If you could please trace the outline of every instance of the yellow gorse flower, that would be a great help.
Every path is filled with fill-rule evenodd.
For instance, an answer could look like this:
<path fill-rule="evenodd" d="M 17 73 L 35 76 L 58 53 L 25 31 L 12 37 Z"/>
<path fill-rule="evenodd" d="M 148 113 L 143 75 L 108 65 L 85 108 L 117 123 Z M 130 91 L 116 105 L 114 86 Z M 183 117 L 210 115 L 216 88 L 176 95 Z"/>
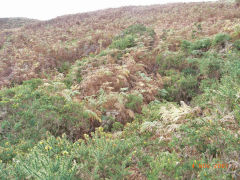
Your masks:
<path fill-rule="evenodd" d="M 63 155 L 67 155 L 70 154 L 66 151 L 63 151 L 62 153 Z"/>
<path fill-rule="evenodd" d="M 103 132 L 103 127 L 99 127 L 98 130 L 101 132 Z"/>

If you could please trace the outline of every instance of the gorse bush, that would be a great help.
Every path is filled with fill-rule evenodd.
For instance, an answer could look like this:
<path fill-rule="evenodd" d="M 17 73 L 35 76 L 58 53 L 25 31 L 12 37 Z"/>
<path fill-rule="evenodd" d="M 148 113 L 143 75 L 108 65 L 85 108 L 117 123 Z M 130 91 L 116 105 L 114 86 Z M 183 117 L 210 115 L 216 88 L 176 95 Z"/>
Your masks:
<path fill-rule="evenodd" d="M 152 39 L 155 35 L 155 31 L 149 28 L 148 28 L 141 24 L 135 24 L 137 25 L 132 25 L 127 28 L 119 35 L 114 38 L 111 45 L 108 47 L 113 48 L 115 48 L 121 50 L 125 50 L 123 49 L 130 48 L 136 46 L 139 38 L 140 37 L 145 35 L 146 36 L 150 36 Z"/>
<path fill-rule="evenodd" d="M 148 30 L 147 29 L 143 24 L 135 24 L 137 25 L 132 25 L 127 28 L 122 32 L 125 34 L 132 34 L 143 33 Z"/>
<path fill-rule="evenodd" d="M 126 49 L 127 48 L 133 47 L 137 44 L 135 44 L 135 40 L 133 36 L 131 35 L 127 35 L 126 37 L 119 39 L 116 40 L 112 42 L 112 45 L 111 43 L 110 48 L 116 48 L 122 50 Z"/>
<path fill-rule="evenodd" d="M 240 40 L 236 40 L 233 45 L 237 50 L 240 50 Z"/>
<path fill-rule="evenodd" d="M 133 94 L 129 94 L 127 97 L 127 101 L 125 105 L 126 107 L 134 111 L 139 112 L 141 111 L 141 106 L 143 102 L 143 98 L 140 93 L 140 95 Z"/>
<path fill-rule="evenodd" d="M 201 50 L 206 51 L 210 48 L 211 44 L 211 40 L 208 38 L 204 38 L 206 39 L 201 39 L 196 41 L 193 43 L 192 44 L 190 47 L 190 49 L 191 51 L 196 50 Z"/>
<path fill-rule="evenodd" d="M 83 134 L 88 132 L 92 127 L 90 123 L 87 119 L 91 119 L 92 118 L 88 111 L 85 111 L 83 104 L 75 103 L 65 99 L 66 98 L 56 95 L 49 95 L 51 91 L 57 91 L 58 86 L 50 85 L 46 88 L 40 89 L 42 88 L 36 89 L 38 85 L 42 82 L 38 80 L 30 80 L 32 81 L 25 82 L 24 85 L 14 88 L 0 91 L 0 109 L 4 109 L 7 113 L 1 123 L 2 132 L 1 137 L 1 144 L 9 143 L 13 146 L 16 145 L 17 147 L 20 142 L 22 138 L 27 139 L 27 141 L 32 143 L 32 145 L 36 142 L 41 139 L 45 132 L 48 131 L 55 135 L 59 135 L 66 132 L 71 139 L 82 137 Z M 13 155 L 9 155 L 9 158 L 5 157 L 6 161 L 11 160 L 12 156 Z M 2 152 L 1 157 L 4 153 L 6 152 Z M 47 92 L 44 91 L 47 89 Z M 37 132 L 39 133 L 32 133 Z"/>
<path fill-rule="evenodd" d="M 224 46 L 226 42 L 230 40 L 232 38 L 227 34 L 217 34 L 214 39 L 213 41 L 213 45 L 219 45 Z"/>
<path fill-rule="evenodd" d="M 186 63 L 185 58 L 183 54 L 179 53 L 166 52 L 166 53 L 158 55 L 156 58 L 157 63 L 159 66 L 159 73 L 162 75 L 166 75 L 166 71 L 172 69 L 181 70 L 186 67 Z"/>
<path fill-rule="evenodd" d="M 183 40 L 181 43 L 181 49 L 185 51 L 189 50 L 192 44 L 192 43 L 186 40 Z"/>
<path fill-rule="evenodd" d="M 123 31 L 123 34 L 126 35 L 133 34 L 131 35 L 137 34 L 141 34 L 142 36 L 145 32 L 146 33 L 151 36 L 153 37 L 155 34 L 154 30 L 153 30 L 149 28 L 148 28 L 142 24 L 134 24 L 136 25 L 132 25 L 127 28 Z"/>
<path fill-rule="evenodd" d="M 209 50 L 208 49 L 211 47 L 212 41 L 211 43 L 211 39 L 207 38 L 205 38 L 203 39 L 197 40 L 194 42 L 193 43 L 185 40 L 184 39 L 181 43 L 181 48 L 183 51 L 195 53 L 199 51 L 200 50 L 204 52 Z"/>
<path fill-rule="evenodd" d="M 1 167 L 0 172 L 2 178 L 6 177 L 16 178 L 53 179 L 99 179 L 103 178 L 122 179 L 128 175 L 128 166 L 130 165 L 133 154 L 132 147 L 133 149 L 133 144 L 130 140 L 125 141 L 118 139 L 115 140 L 105 134 L 100 128 L 97 133 L 93 135 L 90 139 L 88 135 L 85 135 L 85 143 L 82 139 L 74 143 L 67 140 L 65 136 L 56 138 L 48 135 L 46 140 L 42 140 L 35 146 L 33 148 L 30 153 L 25 156 L 18 155 L 14 161 L 16 165 L 11 167 L 10 171 Z"/>
<path fill-rule="evenodd" d="M 168 76 L 170 80 L 165 81 L 164 86 L 165 91 L 166 89 L 167 95 L 166 97 L 164 98 L 170 101 L 181 101 L 179 100 L 189 101 L 197 94 L 198 84 L 197 78 L 191 75 L 185 75 L 181 73 L 177 73 L 177 72 L 173 74 L 170 74 L 170 76 Z"/>

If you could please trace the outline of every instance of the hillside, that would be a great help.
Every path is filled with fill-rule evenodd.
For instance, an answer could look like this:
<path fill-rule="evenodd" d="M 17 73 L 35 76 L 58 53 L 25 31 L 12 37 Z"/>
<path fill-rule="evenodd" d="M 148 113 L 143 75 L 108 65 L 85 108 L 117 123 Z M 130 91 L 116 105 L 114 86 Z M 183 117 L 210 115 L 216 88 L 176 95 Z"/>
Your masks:
<path fill-rule="evenodd" d="M 30 24 L 37 22 L 39 21 L 37 20 L 25 18 L 0 18 L 0 30 L 9 29 L 22 27 L 22 26 Z"/>
<path fill-rule="evenodd" d="M 240 107 L 240 80 L 240 7 L 233 3 L 207 2 L 209 3 L 183 3 L 147 6 L 136 6 L 102 10 L 93 12 L 62 16 L 48 21 L 42 21 L 26 24 L 20 27 L 16 24 L 0 26 L 0 167 L 0 179 L 172 179 L 240 179 Z"/>
<path fill-rule="evenodd" d="M 202 30 L 200 36 L 210 36 L 220 32 L 224 32 L 233 33 L 235 25 L 239 23 L 239 7 L 230 4 L 202 3 L 189 4 L 174 4 L 157 6 L 139 7 L 128 7 L 116 9 L 111 9 L 95 12 L 60 17 L 49 21 L 42 22 L 24 27 L 16 31 L 5 31 L 0 34 L 0 43 L 1 51 L 0 55 L 1 63 L 0 86 L 7 85 L 14 83 L 20 83 L 25 80 L 35 77 L 45 77 L 45 72 L 47 73 L 55 67 L 60 65 L 64 61 L 72 62 L 91 53 L 97 54 L 102 50 L 109 46 L 113 37 L 132 24 L 139 23 L 151 28 L 156 32 L 158 40 L 157 42 L 160 47 L 163 36 L 168 36 L 168 44 L 174 49 L 178 46 L 181 39 L 190 39 L 194 31 L 199 30 L 197 25 L 201 24 Z"/>

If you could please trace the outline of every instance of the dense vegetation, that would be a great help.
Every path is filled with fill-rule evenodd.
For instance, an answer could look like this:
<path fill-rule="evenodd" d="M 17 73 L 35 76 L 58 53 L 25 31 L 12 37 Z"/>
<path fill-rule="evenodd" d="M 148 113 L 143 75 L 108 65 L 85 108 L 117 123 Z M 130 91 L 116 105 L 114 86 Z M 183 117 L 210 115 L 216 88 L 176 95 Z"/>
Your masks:
<path fill-rule="evenodd" d="M 240 175 L 240 106 L 240 27 L 233 22 L 239 22 L 240 13 L 233 10 L 232 22 L 227 22 L 228 29 L 208 34 L 213 28 L 204 26 L 208 19 L 203 23 L 194 23 L 191 27 L 191 33 L 182 35 L 183 31 L 165 30 L 160 33 L 158 28 L 154 28 L 146 23 L 133 23 L 114 36 L 106 45 L 94 53 L 74 56 L 75 39 L 65 44 L 68 54 L 65 60 L 56 55 L 48 76 L 39 76 L 35 74 L 37 78 L 26 77 L 10 82 L 11 86 L 3 87 L 0 91 L 0 179 L 238 179 Z M 217 9 L 221 7 L 225 13 L 232 4 L 208 3 Z M 205 11 L 205 4 L 197 4 L 191 8 L 198 7 Z M 216 22 L 226 23 L 224 18 L 216 21 L 215 27 L 220 25 Z"/>
<path fill-rule="evenodd" d="M 23 26 L 26 25 L 39 22 L 40 21 L 32 19 L 24 18 L 0 18 L 0 29 L 2 30 L 7 29 L 18 28 Z"/>

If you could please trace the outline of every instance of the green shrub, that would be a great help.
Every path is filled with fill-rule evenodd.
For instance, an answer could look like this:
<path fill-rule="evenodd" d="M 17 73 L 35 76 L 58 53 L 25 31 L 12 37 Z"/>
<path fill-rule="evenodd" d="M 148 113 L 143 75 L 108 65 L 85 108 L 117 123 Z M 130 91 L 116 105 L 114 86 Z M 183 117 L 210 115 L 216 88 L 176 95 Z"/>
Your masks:
<path fill-rule="evenodd" d="M 43 84 L 43 83 L 42 79 L 30 79 L 32 80 L 25 81 L 24 80 L 23 85 L 28 85 L 33 89 L 35 89 L 39 86 Z"/>
<path fill-rule="evenodd" d="M 79 83 L 83 80 L 82 74 L 82 72 L 81 68 L 78 68 L 78 69 L 75 75 L 76 76 L 76 80 L 78 84 Z"/>
<path fill-rule="evenodd" d="M 17 156 L 12 165 L 9 164 L 7 169 L 3 168 L 0 162 L 0 178 L 2 176 L 8 179 L 20 178 L 23 179 L 92 179 L 125 179 L 128 174 L 129 176 L 129 166 L 131 162 L 133 154 L 133 143 L 128 140 L 124 140 L 108 138 L 100 129 L 96 134 L 92 134 L 92 138 L 85 134 L 85 141 L 81 140 L 74 143 L 68 141 L 63 134 L 63 138 L 56 138 L 52 136 L 48 136 L 46 140 L 40 141 L 37 145 L 33 147 L 29 154 L 24 156 L 20 155 Z"/>
<path fill-rule="evenodd" d="M 132 110 L 137 112 L 141 111 L 141 106 L 143 102 L 143 98 L 141 94 L 140 95 L 130 94 L 127 96 L 127 101 L 125 105 L 127 109 L 128 108 Z"/>
<path fill-rule="evenodd" d="M 121 50 L 123 50 L 127 48 L 133 47 L 137 44 L 135 44 L 135 40 L 133 36 L 131 35 L 127 35 L 127 36 L 113 41 L 111 45 L 110 44 L 110 48 L 115 48 Z"/>
<path fill-rule="evenodd" d="M 109 48 L 115 48 L 120 50 L 124 50 L 124 49 L 133 47 L 137 45 L 137 41 L 139 38 L 140 37 L 144 35 L 154 37 L 155 35 L 155 31 L 149 28 L 148 28 L 141 24 L 134 24 L 136 25 L 132 25 L 127 28 L 119 35 L 114 38 L 111 45 L 110 44 Z"/>
<path fill-rule="evenodd" d="M 183 75 L 197 75 L 197 70 L 191 67 L 188 67 L 184 69 L 181 71 L 185 74 Z"/>
<path fill-rule="evenodd" d="M 123 35 L 134 35 L 138 34 L 143 35 L 145 33 L 146 33 L 152 37 L 156 34 L 155 33 L 153 29 L 148 28 L 142 24 L 135 24 L 128 27 L 128 28 L 123 31 Z"/>
<path fill-rule="evenodd" d="M 219 79 L 221 76 L 223 70 L 222 69 L 224 61 L 220 57 L 210 54 L 205 57 L 204 57 L 200 60 L 199 61 L 199 65 L 200 73 L 208 77 L 209 78 L 214 78 Z"/>
<path fill-rule="evenodd" d="M 166 75 L 166 72 L 164 71 L 168 70 L 173 69 L 181 71 L 182 69 L 186 67 L 186 64 L 185 57 L 182 53 L 176 52 L 178 53 L 172 52 L 166 52 L 168 53 L 161 54 L 156 57 L 156 61 L 159 67 L 159 73 L 162 75 Z"/>
<path fill-rule="evenodd" d="M 169 74 L 168 79 L 169 77 L 170 81 L 164 83 L 164 88 L 166 91 L 167 96 L 163 99 L 165 99 L 169 101 L 181 101 L 179 100 L 189 101 L 195 96 L 196 96 L 198 89 L 198 82 L 196 77 L 191 75 L 186 75 L 186 76 L 182 73 L 177 73 L 173 74 Z"/>
<path fill-rule="evenodd" d="M 114 122 L 113 125 L 112 131 L 119 131 L 123 129 L 123 125 L 119 122 Z"/>
<path fill-rule="evenodd" d="M 63 62 L 61 66 L 59 67 L 58 68 L 58 72 L 62 73 L 66 73 L 70 70 L 71 64 L 68 62 Z"/>
<path fill-rule="evenodd" d="M 170 178 L 175 179 L 179 178 L 180 180 L 182 176 L 182 169 L 180 165 L 179 167 L 179 164 L 181 160 L 175 152 L 171 153 L 167 152 L 161 152 L 150 164 L 151 171 L 150 172 L 148 175 L 148 178 L 151 179 L 159 179 L 160 176 L 165 178 L 166 179 Z"/>
<path fill-rule="evenodd" d="M 107 52 L 103 50 L 103 52 L 102 50 L 99 54 L 100 57 L 108 55 L 107 54 Z"/>
<path fill-rule="evenodd" d="M 236 137 L 227 130 L 225 128 L 221 127 L 221 123 L 217 120 L 211 119 L 197 119 L 199 118 L 188 121 L 188 123 L 181 125 L 180 129 L 179 129 L 182 134 L 180 135 L 184 138 L 174 138 L 172 142 L 173 147 L 175 147 L 180 150 L 181 148 L 184 152 L 184 147 L 188 146 L 189 147 L 195 147 L 196 151 L 201 154 L 203 153 L 207 153 L 212 156 L 215 157 L 221 154 L 230 155 L 230 157 L 233 150 L 239 151 L 238 140 L 238 138 Z M 224 145 L 225 148 L 220 148 Z M 213 143 L 209 143 L 210 140 Z"/>
<path fill-rule="evenodd" d="M 26 139 L 27 142 L 31 142 L 33 144 L 45 136 L 46 131 L 50 132 L 54 135 L 59 135 L 65 132 L 71 140 L 81 136 L 92 128 L 89 119 L 96 125 L 99 124 L 98 120 L 95 122 L 92 112 L 85 110 L 83 103 L 75 103 L 61 96 L 55 95 L 49 95 L 51 91 L 55 93 L 57 87 L 48 85 L 48 88 L 33 89 L 33 84 L 36 82 L 32 80 L 34 83 L 27 82 L 23 85 L 11 89 L 1 90 L 0 93 L 0 110 L 4 109 L 5 114 L 4 119 L 1 124 L 0 145 L 7 143 L 11 144 L 14 149 L 14 145 L 18 146 L 21 139 Z M 3 161 L 10 161 L 15 154 L 15 149 L 12 153 L 9 149 L 9 156 L 5 156 L 4 153 L 8 153 L 3 151 L 0 153 L 0 157 L 6 157 Z"/>
<path fill-rule="evenodd" d="M 69 74 L 63 81 L 63 82 L 66 86 L 66 87 L 70 89 L 73 84 L 73 80 L 71 76 Z"/>
<path fill-rule="evenodd" d="M 205 38 L 205 39 L 198 40 L 193 43 L 192 44 L 190 49 L 192 50 L 190 51 L 197 50 L 201 50 L 206 51 L 210 48 L 211 44 L 211 40 L 209 38 Z"/>
<path fill-rule="evenodd" d="M 181 43 L 181 49 L 184 51 L 188 51 L 192 45 L 192 43 L 186 40 L 183 40 Z"/>
<path fill-rule="evenodd" d="M 240 40 L 236 40 L 233 45 L 237 50 L 240 50 Z"/>
<path fill-rule="evenodd" d="M 125 29 L 123 32 L 125 35 L 134 34 L 140 33 L 140 34 L 145 32 L 146 30 L 147 32 L 147 28 L 142 24 L 135 24 L 133 25 L 132 25 Z"/>
<path fill-rule="evenodd" d="M 224 44 L 232 38 L 227 34 L 220 33 L 222 34 L 217 34 L 214 39 L 213 41 L 213 45 L 223 45 L 221 46 L 226 45 Z"/>

